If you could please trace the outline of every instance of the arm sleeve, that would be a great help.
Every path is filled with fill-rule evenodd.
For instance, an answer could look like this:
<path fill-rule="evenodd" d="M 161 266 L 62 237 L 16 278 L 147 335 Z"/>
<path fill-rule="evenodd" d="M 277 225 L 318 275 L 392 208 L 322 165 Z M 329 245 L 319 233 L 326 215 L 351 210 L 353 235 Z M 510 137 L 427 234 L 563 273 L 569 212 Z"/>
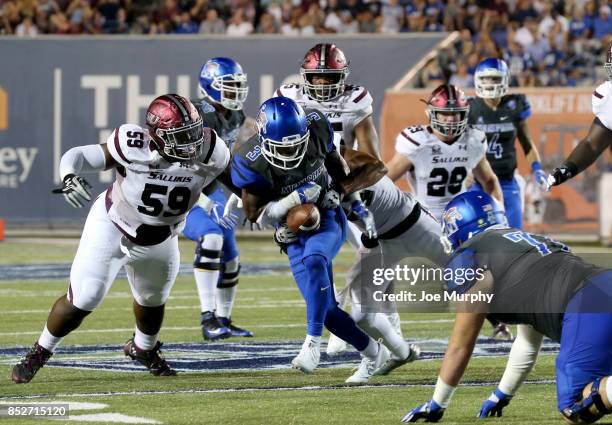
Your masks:
<path fill-rule="evenodd" d="M 512 346 L 507 363 L 506 368 L 498 386 L 500 390 L 506 394 L 514 395 L 533 368 L 535 364 L 542 342 L 543 338 L 541 334 L 531 327 L 526 325 L 518 325 L 517 330 L 517 336 Z"/>
<path fill-rule="evenodd" d="M 104 152 L 100 144 L 89 145 L 72 148 L 63 155 L 60 162 L 60 176 L 62 181 L 66 175 L 73 174 L 77 175 L 81 173 L 89 173 L 99 171 L 105 169 L 105 159 Z"/>
<path fill-rule="evenodd" d="M 518 101 L 518 107 L 519 115 L 518 113 L 519 121 L 524 121 L 531 117 L 532 113 L 530 104 L 525 95 L 520 95 Z"/>

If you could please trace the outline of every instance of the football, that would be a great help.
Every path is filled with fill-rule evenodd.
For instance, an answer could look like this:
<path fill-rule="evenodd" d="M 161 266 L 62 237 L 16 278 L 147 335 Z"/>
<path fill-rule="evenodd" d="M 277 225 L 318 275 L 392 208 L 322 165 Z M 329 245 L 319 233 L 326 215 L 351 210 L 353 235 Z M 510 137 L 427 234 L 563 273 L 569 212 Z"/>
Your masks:
<path fill-rule="evenodd" d="M 316 205 L 312 203 L 308 203 L 293 207 L 289 212 L 287 216 L 287 224 L 290 230 L 296 234 L 302 232 L 306 232 L 318 229 L 320 222 L 320 214 Z"/>

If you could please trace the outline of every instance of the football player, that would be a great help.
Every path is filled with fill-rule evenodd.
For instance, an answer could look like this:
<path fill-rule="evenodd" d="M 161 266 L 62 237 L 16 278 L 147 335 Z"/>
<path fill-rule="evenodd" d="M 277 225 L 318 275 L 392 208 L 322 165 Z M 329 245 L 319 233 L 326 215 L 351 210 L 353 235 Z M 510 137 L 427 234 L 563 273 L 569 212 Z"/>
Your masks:
<path fill-rule="evenodd" d="M 146 126 L 124 124 L 115 129 L 105 143 L 72 148 L 62 156 L 59 168 L 64 187 L 53 192 L 61 193 L 72 206 L 80 208 L 91 199 L 90 186 L 80 174 L 115 168 L 118 177 L 107 190 L 96 198 L 89 212 L 71 270 L 69 289 L 53 305 L 42 333 L 38 340 L 21 361 L 12 369 L 12 381 L 26 384 L 48 360 L 64 337 L 74 330 L 104 299 L 121 267 L 125 267 L 134 299 L 133 305 L 136 322 L 134 335 L 124 346 L 124 354 L 142 364 L 154 375 L 168 376 L 177 374 L 161 355 L 158 337 L 164 314 L 164 306 L 179 270 L 180 261 L 178 237 L 188 211 L 198 200 L 202 189 L 209 184 L 228 166 L 230 158 L 229 149 L 213 130 L 202 126 L 202 120 L 193 104 L 179 95 L 167 94 L 153 100 L 146 113 Z"/>
<path fill-rule="evenodd" d="M 517 154 L 514 141 L 518 138 L 528 163 L 531 167 L 535 181 L 541 189 L 546 189 L 546 176 L 541 166 L 539 154 L 529 134 L 527 121 L 531 114 L 531 108 L 524 94 L 507 94 L 509 83 L 509 69 L 502 59 L 488 58 L 479 63 L 475 71 L 474 80 L 476 97 L 468 100 L 470 107 L 468 118 L 468 123 L 485 132 L 487 137 L 487 159 L 498 178 L 503 192 L 505 210 L 510 226 L 522 229 L 524 194 L 522 177 L 516 173 L 517 161 Z M 475 190 L 482 190 L 482 186 L 477 183 L 470 187 Z"/>
<path fill-rule="evenodd" d="M 444 265 L 448 259 L 440 242 L 441 233 L 439 223 L 425 210 L 419 204 L 410 193 L 402 192 L 387 176 L 383 177 L 373 185 L 360 192 L 366 206 L 372 214 L 378 234 L 376 239 L 363 238 L 364 249 L 360 250 L 359 259 L 347 273 L 347 280 L 351 293 L 351 315 L 357 324 L 369 335 L 377 340 L 381 339 L 392 355 L 390 359 L 377 370 L 370 359 L 364 358 L 356 372 L 347 379 L 346 383 L 366 383 L 372 375 L 386 375 L 399 366 L 417 359 L 421 349 L 413 344 L 407 344 L 401 335 L 397 333 L 385 314 L 373 311 L 395 310 L 395 305 L 378 305 L 374 307 L 371 300 L 373 290 L 385 292 L 389 285 L 372 286 L 374 268 L 391 269 L 402 260 L 411 257 L 426 257 L 436 265 Z"/>
<path fill-rule="evenodd" d="M 587 136 L 581 140 L 561 166 L 554 169 L 547 179 L 548 189 L 553 186 L 559 185 L 578 174 L 589 166 L 608 148 L 612 145 L 612 114 L 611 110 L 612 102 L 612 42 L 608 47 L 604 66 L 608 79 L 594 90 L 592 97 L 592 109 L 595 116 L 593 120 Z"/>
<path fill-rule="evenodd" d="M 490 314 L 505 322 L 529 325 L 536 331 L 560 343 L 560 351 L 556 361 L 557 406 L 566 421 L 572 424 L 591 423 L 612 412 L 612 356 L 610 352 L 610 338 L 612 334 L 612 271 L 588 263 L 571 253 L 568 247 L 547 237 L 532 234 L 508 226 L 504 212 L 494 200 L 482 191 L 470 191 L 458 196 L 448 204 L 443 217 L 443 229 L 445 244 L 453 255 L 448 265 L 451 269 L 472 269 L 472 277 L 461 280 L 455 279 L 448 282 L 448 293 L 460 297 L 453 329 L 440 371 L 432 399 L 410 411 L 401 421 L 415 422 L 422 418 L 427 422 L 436 422 L 441 419 L 468 364 L 486 314 Z M 493 394 L 501 399 L 504 394 Z"/>
<path fill-rule="evenodd" d="M 394 181 L 407 174 L 414 177 L 416 184 L 415 193 L 418 200 L 429 209 L 436 219 L 440 220 L 445 206 L 454 196 L 462 191 L 464 181 L 470 170 L 487 192 L 500 201 L 503 195 L 497 178 L 485 156 L 487 145 L 486 135 L 481 131 L 467 124 L 470 107 L 463 92 L 453 85 L 439 85 L 431 94 L 426 102 L 429 125 L 423 125 L 408 127 L 401 131 L 397 137 L 395 146 L 396 152 L 391 161 L 387 164 L 389 177 Z"/>
<path fill-rule="evenodd" d="M 227 201 L 226 193 L 218 183 L 207 187 L 203 198 L 206 202 L 204 206 L 197 205 L 189 212 L 183 234 L 197 243 L 194 264 L 194 274 L 201 307 L 200 323 L 204 340 L 215 340 L 232 336 L 241 337 L 253 337 L 253 332 L 234 325 L 231 319 L 232 308 L 235 300 L 240 268 L 239 254 L 235 236 L 235 221 L 230 217 L 223 218 L 223 211 Z M 192 100 L 202 117 L 204 126 L 214 129 L 232 150 L 239 137 L 243 138 L 250 128 L 254 130 L 254 122 L 247 122 L 243 109 L 248 93 L 247 76 L 240 65 L 232 58 L 216 57 L 207 61 L 201 68 L 199 78 L 199 86 L 203 99 Z"/>
<path fill-rule="evenodd" d="M 299 70 L 304 83 L 283 85 L 275 91 L 275 95 L 291 98 L 304 108 L 316 109 L 324 113 L 330 122 L 334 133 L 334 143 L 338 151 L 342 145 L 354 150 L 360 150 L 378 158 L 379 140 L 372 116 L 373 110 L 372 105 L 373 99 L 365 87 L 347 84 L 346 80 L 349 74 L 349 63 L 343 51 L 333 44 L 327 43 L 320 43 L 308 50 L 303 59 Z M 346 350 L 346 343 L 332 334 L 329 339 L 326 351 L 328 355 L 337 355 Z M 358 251 L 361 247 L 360 230 L 349 222 L 348 231 L 348 240 L 353 248 Z M 345 306 L 349 300 L 346 296 L 350 291 L 343 291 L 337 296 L 341 306 Z M 389 316 L 400 334 L 399 318 L 397 314 Z"/>
<path fill-rule="evenodd" d="M 337 149 L 342 145 L 355 150 L 360 150 L 378 158 L 379 140 L 372 116 L 373 111 L 372 104 L 373 100 L 367 89 L 361 86 L 346 84 L 346 80 L 349 74 L 349 62 L 342 51 L 335 44 L 323 43 L 314 46 L 307 52 L 302 61 L 300 73 L 303 79 L 303 84 L 290 84 L 282 86 L 276 90 L 275 95 L 287 97 L 292 99 L 304 108 L 317 109 L 324 113 L 331 124 L 334 134 L 334 143 Z"/>
<path fill-rule="evenodd" d="M 304 110 L 294 101 L 285 97 L 273 97 L 262 104 L 257 116 L 258 136 L 252 137 L 234 152 L 231 168 L 231 175 L 234 185 L 242 189 L 242 199 L 248 220 L 276 223 L 275 240 L 288 255 L 293 276 L 306 303 L 307 317 L 307 335 L 300 352 L 292 361 L 292 366 L 306 373 L 314 371 L 320 361 L 320 342 L 323 326 L 352 345 L 373 362 L 376 369 L 390 357 L 388 350 L 364 333 L 347 313 L 339 308 L 335 299 L 333 284 L 332 262 L 346 238 L 346 216 L 339 205 L 338 193 L 328 185 L 329 179 L 336 183 L 349 178 L 347 165 L 334 147 L 332 129 L 326 117 L 317 110 Z M 306 203 L 316 203 L 320 211 L 320 223 L 316 230 L 294 234 L 288 229 L 285 218 L 291 208 Z M 357 193 L 346 194 L 351 201 L 351 213 L 364 223 L 368 237 L 376 237 L 375 223 Z"/>

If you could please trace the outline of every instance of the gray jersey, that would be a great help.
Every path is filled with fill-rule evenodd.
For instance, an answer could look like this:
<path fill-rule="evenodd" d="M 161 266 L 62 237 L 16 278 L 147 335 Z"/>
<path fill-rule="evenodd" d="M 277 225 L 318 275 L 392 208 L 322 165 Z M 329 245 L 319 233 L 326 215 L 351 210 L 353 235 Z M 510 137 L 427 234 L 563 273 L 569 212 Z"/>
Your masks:
<path fill-rule="evenodd" d="M 411 194 L 403 192 L 386 176 L 385 176 L 373 185 L 361 191 L 361 195 L 364 202 L 372 214 L 373 214 L 378 234 L 382 234 L 388 231 L 404 220 L 412 211 L 417 202 Z"/>

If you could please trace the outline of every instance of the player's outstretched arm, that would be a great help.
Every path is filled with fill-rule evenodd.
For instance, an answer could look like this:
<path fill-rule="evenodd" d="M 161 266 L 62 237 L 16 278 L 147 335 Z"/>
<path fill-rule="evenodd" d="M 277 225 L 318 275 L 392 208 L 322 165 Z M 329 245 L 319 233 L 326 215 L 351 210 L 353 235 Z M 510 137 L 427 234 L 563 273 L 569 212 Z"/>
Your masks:
<path fill-rule="evenodd" d="M 487 157 L 483 157 L 473 170 L 473 174 L 476 179 L 484 189 L 484 191 L 494 198 L 504 207 L 503 197 L 503 193 L 498 179 L 486 158 Z"/>
<path fill-rule="evenodd" d="M 555 186 L 560 184 L 580 173 L 589 166 L 600 156 L 602 152 L 612 144 L 612 131 L 609 129 L 596 117 L 593 121 L 588 134 L 585 138 L 581 140 L 562 165 L 554 169 L 552 173 L 548 176 L 548 185 Z"/>
<path fill-rule="evenodd" d="M 525 155 L 527 161 L 531 166 L 536 183 L 542 189 L 547 190 L 546 175 L 542 169 L 540 159 L 539 153 L 530 135 L 526 119 L 518 123 L 517 130 L 517 136 Z"/>
<path fill-rule="evenodd" d="M 535 364 L 543 338 L 541 334 L 531 327 L 526 325 L 518 325 L 517 330 L 517 336 L 512 346 L 504 373 L 497 388 L 483 403 L 478 416 L 482 418 L 497 416 L 501 418 L 503 408 L 509 404 L 512 397 L 520 387 L 533 368 Z"/>
<path fill-rule="evenodd" d="M 76 208 L 82 208 L 86 202 L 91 201 L 91 186 L 84 178 L 80 177 L 80 173 L 91 173 L 114 167 L 116 164 L 108 150 L 106 144 L 97 144 L 76 147 L 69 150 L 63 155 L 60 161 L 60 176 L 63 183 L 62 188 L 54 189 L 53 193 L 63 194 L 67 202 L 72 206 Z"/>
<path fill-rule="evenodd" d="M 380 144 L 379 139 L 372 116 L 370 115 L 359 122 L 355 127 L 355 135 L 358 141 L 358 146 L 360 151 L 367 153 L 379 159 L 380 159 L 379 150 L 379 146 Z"/>

